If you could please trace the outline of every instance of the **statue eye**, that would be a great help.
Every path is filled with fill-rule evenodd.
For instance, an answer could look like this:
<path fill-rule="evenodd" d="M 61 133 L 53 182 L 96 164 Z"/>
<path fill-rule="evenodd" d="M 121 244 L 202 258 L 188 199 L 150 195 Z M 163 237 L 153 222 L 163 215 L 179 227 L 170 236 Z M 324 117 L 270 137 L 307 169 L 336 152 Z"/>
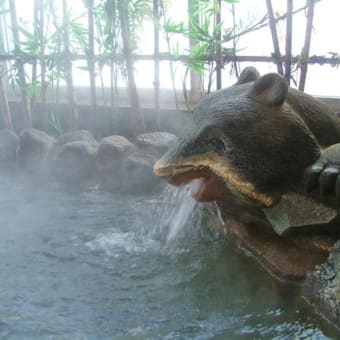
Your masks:
<path fill-rule="evenodd" d="M 225 143 L 224 145 L 223 141 L 218 138 L 213 138 L 209 140 L 209 144 L 213 146 L 214 149 L 219 151 L 223 151 L 227 148 L 225 148 Z"/>

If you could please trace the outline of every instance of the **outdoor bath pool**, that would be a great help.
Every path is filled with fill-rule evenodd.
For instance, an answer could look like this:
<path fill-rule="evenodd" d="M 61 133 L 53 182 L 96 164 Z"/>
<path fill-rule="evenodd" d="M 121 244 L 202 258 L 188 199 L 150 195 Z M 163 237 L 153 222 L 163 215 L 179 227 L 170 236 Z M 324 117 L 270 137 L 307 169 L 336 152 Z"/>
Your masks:
<path fill-rule="evenodd" d="M 0 180 L 0 339 L 214 339 L 283 338 L 320 339 L 334 336 L 334 331 L 321 322 L 298 298 L 296 289 L 279 284 L 259 268 L 252 259 L 245 256 L 226 238 L 215 234 L 208 218 L 186 192 L 168 188 L 163 194 L 156 196 L 138 196 L 102 191 L 95 187 L 84 189 L 71 189 L 51 182 L 45 183 L 11 171 L 1 171 Z"/>

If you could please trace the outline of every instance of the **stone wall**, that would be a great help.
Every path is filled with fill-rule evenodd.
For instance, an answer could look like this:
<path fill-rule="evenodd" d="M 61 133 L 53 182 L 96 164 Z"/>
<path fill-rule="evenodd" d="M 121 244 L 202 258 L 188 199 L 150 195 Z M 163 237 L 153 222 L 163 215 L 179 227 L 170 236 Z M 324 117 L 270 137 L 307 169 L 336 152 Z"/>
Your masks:
<path fill-rule="evenodd" d="M 64 134 L 56 138 L 36 129 L 31 128 L 22 130 L 19 136 L 9 130 L 0 130 L 0 163 L 15 163 L 20 170 L 35 174 L 52 178 L 74 185 L 86 183 L 97 183 L 106 189 L 111 190 L 127 191 L 135 193 L 141 192 L 154 192 L 160 189 L 165 183 L 153 175 L 153 164 L 167 149 L 176 139 L 176 135 L 166 132 L 155 132 L 142 134 L 131 140 L 119 135 L 108 136 L 97 141 L 88 130 L 80 130 Z"/>

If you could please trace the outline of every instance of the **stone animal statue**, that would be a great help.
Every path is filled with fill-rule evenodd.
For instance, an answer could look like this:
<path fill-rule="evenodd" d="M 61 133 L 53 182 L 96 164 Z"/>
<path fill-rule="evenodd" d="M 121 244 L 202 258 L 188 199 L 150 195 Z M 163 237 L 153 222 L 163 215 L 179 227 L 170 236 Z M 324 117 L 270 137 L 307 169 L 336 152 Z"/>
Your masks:
<path fill-rule="evenodd" d="M 319 189 L 314 195 L 318 201 L 326 201 L 326 206 L 333 206 L 337 215 L 335 199 L 340 197 L 340 143 L 340 119 L 325 105 L 311 96 L 289 87 L 284 79 L 279 75 L 272 73 L 260 77 L 255 69 L 247 68 L 235 85 L 215 92 L 205 96 L 196 108 L 193 115 L 194 123 L 163 156 L 154 164 L 154 175 L 167 179 L 171 184 L 180 185 L 196 179 L 192 194 L 199 201 L 218 201 L 227 198 L 234 205 L 275 224 L 275 216 L 263 212 L 277 206 L 285 194 L 296 193 L 305 197 L 310 195 L 308 191 Z M 326 200 L 328 194 L 333 200 Z"/>

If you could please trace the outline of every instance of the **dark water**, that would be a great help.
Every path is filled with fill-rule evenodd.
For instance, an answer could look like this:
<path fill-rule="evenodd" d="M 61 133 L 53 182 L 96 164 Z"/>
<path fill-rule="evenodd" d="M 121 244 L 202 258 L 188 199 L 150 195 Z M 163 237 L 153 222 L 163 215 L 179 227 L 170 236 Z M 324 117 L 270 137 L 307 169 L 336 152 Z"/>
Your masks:
<path fill-rule="evenodd" d="M 253 338 L 300 339 L 322 339 L 337 336 L 309 312 L 297 297 L 295 288 L 279 286 L 251 260 L 235 249 L 231 242 L 215 234 L 209 227 L 209 221 L 191 199 L 183 192 L 175 194 L 169 190 L 161 196 L 136 196 L 110 193 L 94 188 L 85 190 L 61 188 L 54 184 L 38 184 L 36 180 L 8 173 L 0 174 L 0 338 L 9 339 L 215 339 L 249 339 Z"/>

